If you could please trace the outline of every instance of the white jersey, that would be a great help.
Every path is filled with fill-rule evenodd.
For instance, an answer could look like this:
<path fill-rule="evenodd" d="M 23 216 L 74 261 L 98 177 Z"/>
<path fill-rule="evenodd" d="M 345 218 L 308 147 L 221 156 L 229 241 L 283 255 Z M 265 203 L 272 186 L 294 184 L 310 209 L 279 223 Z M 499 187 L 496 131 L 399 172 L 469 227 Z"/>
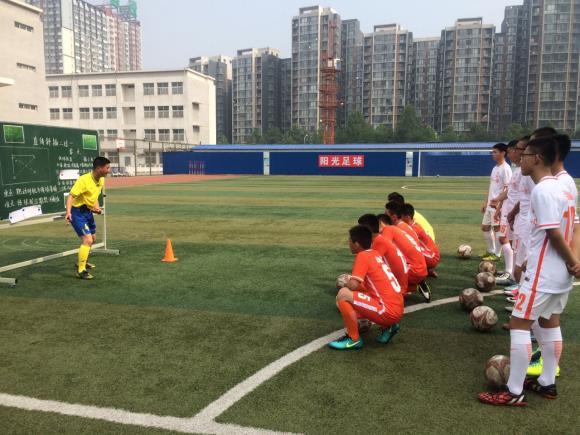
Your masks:
<path fill-rule="evenodd" d="M 572 230 L 575 212 L 575 204 L 571 194 L 566 191 L 556 177 L 550 176 L 544 178 L 537 184 L 532 193 L 531 200 L 530 215 L 532 219 L 532 229 L 528 249 L 528 257 L 527 268 L 522 287 L 531 292 L 532 297 L 537 292 L 559 294 L 572 290 L 573 278 L 568 272 L 565 261 L 557 252 L 549 241 L 546 230 L 551 229 L 559 229 L 568 244 L 572 239 Z"/>
<path fill-rule="evenodd" d="M 515 227 L 514 229 L 520 238 L 527 238 L 528 235 L 531 228 L 530 217 L 530 207 L 531 193 L 535 186 L 535 184 L 531 177 L 522 175 L 520 181 L 518 192 L 518 196 L 520 205 L 520 209 L 516 218 Z"/>
<path fill-rule="evenodd" d="M 508 187 L 512 174 L 511 168 L 505 161 L 501 165 L 497 165 L 493 168 L 490 179 L 490 184 L 488 196 L 488 202 L 498 197 L 506 187 Z"/>
<path fill-rule="evenodd" d="M 555 175 L 555 176 L 568 192 L 573 195 L 574 199 L 574 203 L 578 206 L 577 200 L 578 194 L 576 184 L 574 179 L 564 170 Z M 575 214 L 574 223 L 578 224 L 580 221 L 578 214 Z"/>
<path fill-rule="evenodd" d="M 516 167 L 513 171 L 508 187 L 507 197 L 506 201 L 502 204 L 502 215 L 507 215 L 514 207 L 518 203 L 519 199 L 519 186 L 522 175 L 521 174 L 521 167 Z"/>

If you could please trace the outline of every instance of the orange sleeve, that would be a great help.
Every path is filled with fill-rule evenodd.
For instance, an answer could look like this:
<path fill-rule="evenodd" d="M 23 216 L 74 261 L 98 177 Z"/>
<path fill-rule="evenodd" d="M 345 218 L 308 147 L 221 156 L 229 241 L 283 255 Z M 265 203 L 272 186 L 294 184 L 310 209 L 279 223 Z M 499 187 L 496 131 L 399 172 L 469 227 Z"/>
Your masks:
<path fill-rule="evenodd" d="M 368 257 L 365 252 L 361 252 L 357 254 L 355 259 L 352 272 L 351 277 L 352 278 L 361 282 L 363 282 L 367 273 L 369 265 L 368 261 Z"/>
<path fill-rule="evenodd" d="M 428 240 L 426 239 L 429 237 L 425 231 L 421 226 L 420 224 L 415 223 L 412 227 L 412 228 L 416 233 L 419 239 L 423 244 L 427 245 Z"/>

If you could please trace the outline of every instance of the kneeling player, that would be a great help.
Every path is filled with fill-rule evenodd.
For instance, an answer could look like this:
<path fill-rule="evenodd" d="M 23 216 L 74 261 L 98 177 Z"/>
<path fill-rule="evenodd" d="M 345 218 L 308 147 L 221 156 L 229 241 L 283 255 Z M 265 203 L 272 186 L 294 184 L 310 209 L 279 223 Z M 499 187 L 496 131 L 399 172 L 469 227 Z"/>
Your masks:
<path fill-rule="evenodd" d="M 382 328 L 377 340 L 382 343 L 387 343 L 398 328 L 398 324 L 403 316 L 404 308 L 403 296 L 398 282 L 383 258 L 375 251 L 371 249 L 372 239 L 372 233 L 366 226 L 358 225 L 350 229 L 349 246 L 352 253 L 356 255 L 351 276 L 347 286 L 339 290 L 336 299 L 337 306 L 341 313 L 346 329 L 347 335 L 329 343 L 329 347 L 339 350 L 360 349 L 363 344 L 358 328 L 358 317 L 365 318 L 377 324 Z M 364 292 L 359 291 L 362 283 L 368 291 Z"/>
<path fill-rule="evenodd" d="M 436 268 L 440 261 L 440 251 L 437 245 L 434 241 L 418 223 L 414 219 L 414 213 L 415 215 L 414 207 L 410 204 L 405 204 L 403 208 L 403 214 L 402 218 L 404 222 L 408 224 L 417 235 L 424 255 L 429 274 L 429 276 L 436 277 L 438 276 L 434 269 Z"/>

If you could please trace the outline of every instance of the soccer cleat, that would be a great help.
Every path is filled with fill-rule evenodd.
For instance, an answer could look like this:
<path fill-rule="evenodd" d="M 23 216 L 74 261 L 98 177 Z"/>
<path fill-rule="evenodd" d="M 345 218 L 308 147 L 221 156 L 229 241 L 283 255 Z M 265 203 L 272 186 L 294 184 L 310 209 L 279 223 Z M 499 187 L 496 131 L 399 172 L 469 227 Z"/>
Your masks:
<path fill-rule="evenodd" d="M 538 359 L 530 363 L 530 364 L 527 371 L 527 376 L 534 377 L 538 377 L 541 375 L 543 367 L 543 359 L 540 354 Z M 557 366 L 556 375 L 558 378 L 560 375 L 560 368 L 561 367 Z M 533 353 L 532 355 L 532 359 L 534 357 Z"/>
<path fill-rule="evenodd" d="M 535 362 L 539 360 L 541 357 L 541 351 L 539 347 L 534 351 L 533 352 L 531 358 L 531 362 Z"/>
<path fill-rule="evenodd" d="M 511 277 L 510 273 L 506 272 L 505 272 L 501 274 L 496 278 L 496 284 L 499 286 L 510 286 L 516 284 L 516 283 Z"/>
<path fill-rule="evenodd" d="M 93 278 L 93 276 L 86 270 L 83 271 L 78 273 L 77 274 L 77 278 L 85 280 L 92 280 Z"/>
<path fill-rule="evenodd" d="M 400 325 L 399 324 L 395 324 L 387 328 L 381 328 L 379 335 L 376 337 L 376 341 L 382 344 L 386 344 L 398 333 L 400 329 Z"/>
<path fill-rule="evenodd" d="M 514 297 L 507 297 L 506 300 L 508 302 L 514 304 L 516 303 L 516 298 Z"/>
<path fill-rule="evenodd" d="M 524 389 L 528 391 L 532 391 L 538 394 L 547 399 L 553 399 L 551 400 L 557 399 L 557 392 L 556 385 L 554 384 L 546 386 L 541 385 L 536 378 L 527 377 L 524 382 Z"/>
<path fill-rule="evenodd" d="M 519 293 L 519 285 L 515 285 L 513 286 L 509 286 L 504 288 L 503 294 L 507 296 L 516 297 Z"/>
<path fill-rule="evenodd" d="M 489 252 L 486 251 L 484 254 L 480 255 L 480 258 L 485 259 L 483 258 L 488 257 L 495 254 L 492 254 L 494 253 Z"/>
<path fill-rule="evenodd" d="M 356 341 L 352 340 L 348 335 L 346 335 L 338 339 L 329 343 L 328 346 L 333 349 L 340 350 L 357 350 L 363 347 L 363 343 L 362 338 L 360 338 Z"/>
<path fill-rule="evenodd" d="M 504 307 L 505 311 L 506 311 L 510 313 L 514 312 L 513 311 L 513 308 L 515 307 L 511 306 L 506 306 Z"/>
<path fill-rule="evenodd" d="M 480 402 L 491 405 L 500 406 L 511 406 L 522 407 L 527 405 L 524 394 L 516 395 L 512 394 L 508 389 L 495 393 L 485 392 L 479 394 L 478 398 Z"/>
<path fill-rule="evenodd" d="M 487 256 L 482 258 L 483 261 L 491 261 L 493 262 L 501 260 L 499 259 L 501 258 L 492 253 Z"/>
<path fill-rule="evenodd" d="M 423 297 L 427 303 L 431 303 L 431 290 L 427 282 L 424 279 L 418 286 L 418 290 L 419 292 Z"/>

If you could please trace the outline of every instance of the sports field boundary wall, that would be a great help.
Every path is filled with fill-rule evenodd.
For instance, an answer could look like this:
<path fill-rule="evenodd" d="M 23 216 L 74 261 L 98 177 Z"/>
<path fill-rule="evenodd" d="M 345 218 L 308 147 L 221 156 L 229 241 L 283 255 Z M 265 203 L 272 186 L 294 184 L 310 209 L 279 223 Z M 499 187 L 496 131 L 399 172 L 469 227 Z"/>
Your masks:
<path fill-rule="evenodd" d="M 438 143 L 436 144 L 388 144 L 334 145 L 207 145 L 197 146 L 188 151 L 168 152 L 163 153 L 163 165 L 164 175 L 181 174 L 215 175 L 219 174 L 274 175 L 300 175 L 406 176 L 412 177 L 423 176 L 489 176 L 494 165 L 489 153 L 494 143 Z M 566 166 L 572 177 L 580 177 L 580 142 L 574 142 L 572 150 L 566 161 Z"/>

